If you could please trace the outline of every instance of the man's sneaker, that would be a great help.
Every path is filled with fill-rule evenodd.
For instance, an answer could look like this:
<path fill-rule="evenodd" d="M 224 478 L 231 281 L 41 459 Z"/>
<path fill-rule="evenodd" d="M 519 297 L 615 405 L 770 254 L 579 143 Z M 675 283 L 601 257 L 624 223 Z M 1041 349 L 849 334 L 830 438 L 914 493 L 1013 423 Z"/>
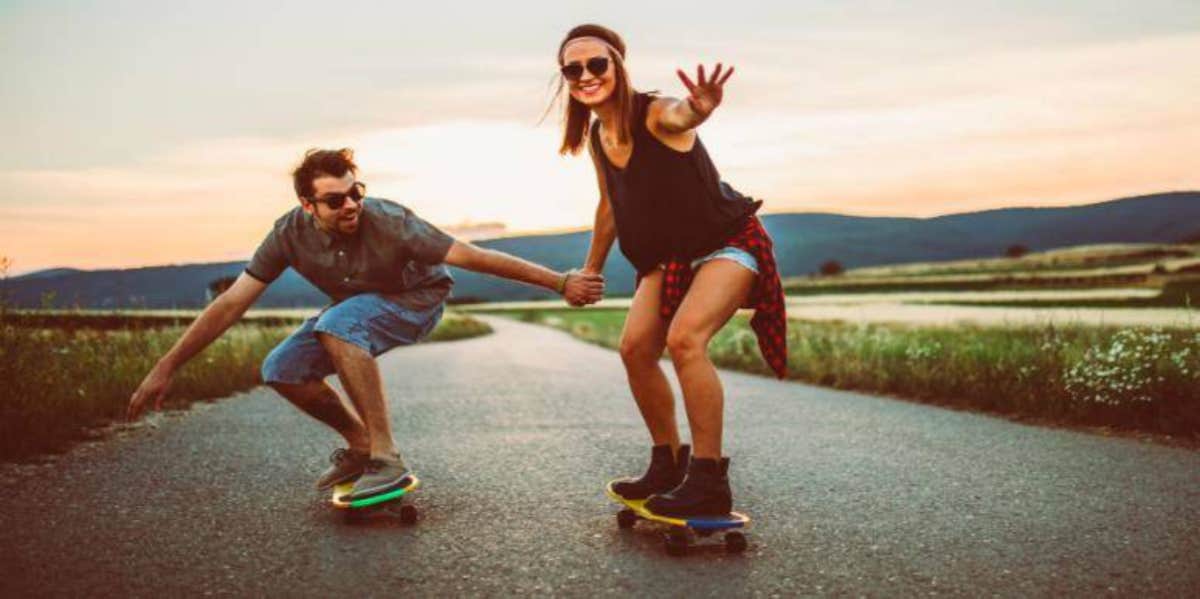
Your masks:
<path fill-rule="evenodd" d="M 316 484 L 318 489 L 327 489 L 339 484 L 352 480 L 362 473 L 369 457 L 367 453 L 349 449 L 338 448 L 330 456 L 331 466 L 321 474 Z"/>
<path fill-rule="evenodd" d="M 376 458 L 368 459 L 362 474 L 355 483 L 352 491 L 341 499 L 347 501 L 356 500 L 389 492 L 410 485 L 413 480 L 401 457 L 397 454 L 386 458 Z"/>
<path fill-rule="evenodd" d="M 726 516 L 731 512 L 732 506 L 731 492 L 727 475 L 729 459 L 693 458 L 683 481 L 678 487 L 668 492 L 651 496 L 645 504 L 645 508 L 656 514 L 669 517 Z"/>
<path fill-rule="evenodd" d="M 612 491 L 628 500 L 637 500 L 644 499 L 656 493 L 663 493 L 676 487 L 683 481 L 690 454 L 690 445 L 681 445 L 676 455 L 672 455 L 670 444 L 653 446 L 649 465 L 642 478 L 621 480 L 612 484 Z"/>

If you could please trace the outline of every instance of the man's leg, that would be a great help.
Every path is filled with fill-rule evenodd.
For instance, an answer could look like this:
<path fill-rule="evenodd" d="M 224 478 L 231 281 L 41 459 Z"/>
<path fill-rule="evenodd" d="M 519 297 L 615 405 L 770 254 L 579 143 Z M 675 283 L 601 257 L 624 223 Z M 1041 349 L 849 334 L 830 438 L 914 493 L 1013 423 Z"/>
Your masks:
<path fill-rule="evenodd" d="M 345 438 L 351 448 L 366 453 L 369 449 L 367 433 L 359 416 L 349 404 L 332 388 L 322 380 L 335 371 L 328 355 L 315 335 L 317 316 L 309 319 L 268 354 L 262 365 L 261 374 L 264 383 L 276 390 L 299 409 L 332 428 Z"/>
<path fill-rule="evenodd" d="M 329 356 L 350 399 L 362 418 L 368 439 L 368 450 L 372 458 L 392 458 L 399 453 L 392 435 L 388 410 L 377 363 L 369 352 L 358 346 L 326 333 L 318 332 L 317 337 Z"/>
<path fill-rule="evenodd" d="M 362 476 L 356 481 L 349 498 L 356 499 L 390 491 L 405 486 L 411 478 L 394 440 L 380 373 L 375 357 L 396 347 L 413 344 L 432 331 L 442 314 L 441 304 L 421 310 L 405 307 L 401 301 L 375 293 L 368 293 L 351 297 L 326 310 L 315 323 L 316 338 L 339 378 L 346 393 L 364 424 L 368 438 L 369 458 Z"/>
<path fill-rule="evenodd" d="M 370 454 L 369 436 L 366 428 L 353 407 L 346 402 L 337 391 L 322 380 L 299 383 L 269 382 L 268 384 L 299 409 L 338 432 L 346 440 L 350 450 L 365 454 Z"/>
<path fill-rule="evenodd" d="M 320 475 L 317 481 L 318 488 L 324 488 L 356 477 L 361 474 L 369 457 L 369 436 L 361 419 L 353 407 L 322 379 L 336 371 L 314 331 L 317 318 L 310 319 L 269 354 L 262 365 L 262 379 L 297 408 L 337 431 L 347 442 L 350 450 L 336 449 L 331 456 L 332 465 Z"/>

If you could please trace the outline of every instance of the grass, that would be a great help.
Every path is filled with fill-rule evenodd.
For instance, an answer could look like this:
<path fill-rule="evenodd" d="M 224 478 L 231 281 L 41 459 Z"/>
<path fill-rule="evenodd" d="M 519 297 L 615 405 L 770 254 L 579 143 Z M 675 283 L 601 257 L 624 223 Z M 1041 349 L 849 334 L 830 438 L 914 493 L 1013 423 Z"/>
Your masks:
<path fill-rule="evenodd" d="M 937 326 L 791 321 L 789 328 L 789 373 L 794 379 L 837 388 L 892 395 L 936 404 L 1072 424 L 1102 426 L 1200 439 L 1200 331 L 1076 326 L 1057 327 Z M 508 312 L 510 317 L 563 329 L 582 339 L 611 348 L 617 347 L 625 312 L 620 310 L 563 311 L 559 310 Z M 720 367 L 767 375 L 770 371 L 762 361 L 747 318 L 739 315 L 714 338 L 709 356 Z"/>
<path fill-rule="evenodd" d="M 425 341 L 432 342 L 452 341 L 480 336 L 492 333 L 493 329 L 487 323 L 458 312 L 446 312 L 440 323 Z"/>
<path fill-rule="evenodd" d="M 77 310 L 9 310 L 2 315 L 3 323 L 17 327 L 77 330 L 81 329 L 96 330 L 123 330 L 146 329 L 187 326 L 198 315 L 198 311 L 99 311 Z M 265 326 L 293 326 L 317 311 L 313 309 L 302 311 L 249 311 L 238 323 Z"/>
<path fill-rule="evenodd" d="M 127 329 L 77 326 L 78 322 L 60 328 L 17 326 L 7 321 L 10 311 L 0 323 L 0 378 L 5 384 L 0 396 L 0 460 L 15 460 L 64 449 L 73 441 L 87 436 L 88 429 L 122 418 L 129 398 L 147 372 L 183 333 L 184 326 L 145 326 L 143 321 Z M 251 321 L 236 325 L 187 364 L 176 376 L 166 404 L 172 407 L 182 407 L 193 401 L 222 397 L 260 384 L 259 367 L 266 354 L 296 328 L 299 320 L 293 317 L 287 323 Z M 457 313 L 448 313 L 428 340 L 443 341 L 488 334 L 492 329 L 485 323 Z"/>
<path fill-rule="evenodd" d="M 960 299 L 926 302 L 933 304 L 956 305 L 969 305 L 1042 308 L 1179 308 L 1195 308 L 1200 306 L 1200 279 L 1191 278 L 1184 280 L 1170 281 L 1164 284 L 1161 293 L 1152 297 L 1135 297 L 1104 299 L 1033 299 L 1025 300 L 1013 298 L 999 300 L 979 299 Z"/>
<path fill-rule="evenodd" d="M 1196 285 L 1196 272 L 1200 271 L 1200 246 L 1184 244 L 1114 244 L 1094 246 L 1080 246 L 1031 254 L 1018 258 L 1004 258 L 917 263 L 855 268 L 835 276 L 792 277 L 784 280 L 785 291 L 792 296 L 817 296 L 831 294 L 998 291 L 1047 290 L 1069 290 L 1124 287 L 1163 290 L 1161 300 L 1154 302 L 1137 302 L 1128 307 L 1145 306 L 1184 307 L 1183 296 L 1170 290 L 1171 285 Z"/>

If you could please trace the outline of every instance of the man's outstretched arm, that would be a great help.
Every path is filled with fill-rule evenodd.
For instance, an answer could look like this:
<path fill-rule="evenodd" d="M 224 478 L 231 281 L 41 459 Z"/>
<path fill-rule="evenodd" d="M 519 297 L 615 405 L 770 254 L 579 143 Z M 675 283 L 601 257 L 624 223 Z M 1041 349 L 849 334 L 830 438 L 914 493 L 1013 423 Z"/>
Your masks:
<path fill-rule="evenodd" d="M 127 418 L 132 421 L 139 417 L 149 401 L 153 400 L 155 409 L 159 410 L 175 372 L 218 337 L 241 317 L 268 286 L 262 282 L 243 272 L 229 289 L 224 292 L 205 308 L 174 345 L 158 362 L 131 396 L 127 411 Z"/>
<path fill-rule="evenodd" d="M 597 273 L 570 272 L 560 273 L 539 265 L 499 251 L 482 248 L 469 243 L 455 240 L 445 258 L 446 264 L 473 271 L 518 281 L 552 290 L 562 295 L 573 305 L 580 305 L 594 303 L 602 297 L 604 289 L 604 277 Z"/>

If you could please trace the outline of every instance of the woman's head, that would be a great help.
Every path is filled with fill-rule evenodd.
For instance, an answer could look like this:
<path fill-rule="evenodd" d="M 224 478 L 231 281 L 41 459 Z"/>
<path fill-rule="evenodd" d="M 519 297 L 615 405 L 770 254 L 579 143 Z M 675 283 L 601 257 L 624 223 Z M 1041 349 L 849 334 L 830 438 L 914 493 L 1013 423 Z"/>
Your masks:
<path fill-rule="evenodd" d="M 564 117 L 564 135 L 560 153 L 577 153 L 585 142 L 589 127 L 591 111 L 601 105 L 612 103 L 618 116 L 618 138 L 621 143 L 627 143 L 631 136 L 634 93 L 624 63 L 626 48 L 624 42 L 617 33 L 600 25 L 586 24 L 572 28 L 563 39 L 558 49 L 558 61 L 562 78 L 558 93 L 565 87 L 568 91 Z"/>

